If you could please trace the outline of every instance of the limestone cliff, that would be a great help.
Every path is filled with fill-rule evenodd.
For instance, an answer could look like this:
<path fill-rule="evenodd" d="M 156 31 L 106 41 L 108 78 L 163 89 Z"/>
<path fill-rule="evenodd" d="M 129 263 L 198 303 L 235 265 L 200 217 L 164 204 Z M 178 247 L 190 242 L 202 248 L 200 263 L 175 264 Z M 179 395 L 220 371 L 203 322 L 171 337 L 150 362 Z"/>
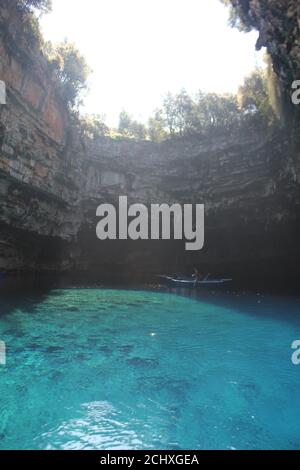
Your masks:
<path fill-rule="evenodd" d="M 240 20 L 246 27 L 256 29 L 259 33 L 256 48 L 260 49 L 265 46 L 272 60 L 274 70 L 278 77 L 286 94 L 287 99 L 290 95 L 292 81 L 300 79 L 300 4 L 299 0 L 229 0 Z"/>
<path fill-rule="evenodd" d="M 143 279 L 160 272 L 183 271 L 196 264 L 211 272 L 235 276 L 245 284 L 254 280 L 287 283 L 299 275 L 299 150 L 297 139 L 284 130 L 275 136 L 245 131 L 238 134 L 216 134 L 210 137 L 177 138 L 161 143 L 122 140 L 118 141 L 103 137 L 92 140 L 83 137 L 79 125 L 73 122 L 62 98 L 56 88 L 46 59 L 18 36 L 22 26 L 18 17 L 9 9 L 0 9 L 0 79 L 7 83 L 7 104 L 0 107 L 0 271 L 74 273 L 83 273 L 91 279 Z M 146 203 L 179 202 L 204 203 L 206 207 L 206 242 L 204 250 L 196 254 L 186 253 L 181 242 L 100 242 L 96 237 L 96 208 L 100 203 L 115 201 L 119 195 L 128 195 L 130 201 Z"/>

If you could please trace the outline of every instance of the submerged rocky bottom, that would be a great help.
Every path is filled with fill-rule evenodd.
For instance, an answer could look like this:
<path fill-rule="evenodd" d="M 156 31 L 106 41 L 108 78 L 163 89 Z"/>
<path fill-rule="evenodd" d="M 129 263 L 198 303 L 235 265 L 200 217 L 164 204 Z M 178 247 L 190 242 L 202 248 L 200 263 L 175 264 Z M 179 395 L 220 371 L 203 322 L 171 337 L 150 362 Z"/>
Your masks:
<path fill-rule="evenodd" d="M 29 294 L 20 299 L 0 300 L 0 340 L 5 341 L 7 351 L 6 366 L 0 366 L 0 449 L 270 449 L 300 449 L 300 408 L 297 401 L 300 384 L 300 367 L 292 365 L 292 342 L 300 337 L 300 300 L 296 298 L 263 297 L 259 296 L 207 295 L 194 298 L 165 293 L 102 289 L 61 289 L 42 294 Z"/>

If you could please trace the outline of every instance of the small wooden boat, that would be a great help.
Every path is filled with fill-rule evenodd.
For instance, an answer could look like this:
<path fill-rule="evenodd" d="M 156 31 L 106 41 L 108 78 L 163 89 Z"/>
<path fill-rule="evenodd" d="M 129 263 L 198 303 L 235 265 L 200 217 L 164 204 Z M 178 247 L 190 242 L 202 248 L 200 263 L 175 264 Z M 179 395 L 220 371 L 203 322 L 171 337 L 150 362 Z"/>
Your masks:
<path fill-rule="evenodd" d="M 175 287 L 189 288 L 208 287 L 214 288 L 215 287 L 223 287 L 228 286 L 232 283 L 233 279 L 221 279 L 205 278 L 201 280 L 196 281 L 193 277 L 172 277 L 164 275 L 160 275 L 159 278 L 163 280 L 167 285 Z"/>

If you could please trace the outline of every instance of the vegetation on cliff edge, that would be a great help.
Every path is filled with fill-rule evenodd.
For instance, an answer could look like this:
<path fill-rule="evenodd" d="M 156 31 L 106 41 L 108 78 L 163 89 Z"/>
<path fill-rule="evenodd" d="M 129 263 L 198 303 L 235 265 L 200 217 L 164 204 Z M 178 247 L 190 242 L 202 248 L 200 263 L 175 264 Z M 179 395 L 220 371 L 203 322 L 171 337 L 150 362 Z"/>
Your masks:
<path fill-rule="evenodd" d="M 97 115 L 80 117 L 85 134 L 93 138 L 104 135 L 157 141 L 176 136 L 196 135 L 205 135 L 217 130 L 232 132 L 246 127 L 271 129 L 278 124 L 281 112 L 280 99 L 280 92 L 270 59 L 266 69 L 257 69 L 248 77 L 235 95 L 219 95 L 215 93 L 207 93 L 200 90 L 193 96 L 189 95 L 184 88 L 177 94 L 167 93 L 164 98 L 161 105 L 149 119 L 147 125 L 132 118 L 128 112 L 123 110 L 120 115 L 118 129 L 109 129 L 102 116 Z M 48 12 L 51 8 L 51 0 L 13 0 L 23 13 L 28 37 L 32 34 L 32 39 L 47 59 L 59 92 L 72 112 L 77 110 L 82 101 L 82 93 L 87 87 L 87 80 L 90 70 L 85 59 L 80 53 L 74 44 L 66 42 L 54 45 L 48 42 L 44 42 L 40 32 L 36 12 Z M 248 30 L 253 26 L 248 19 L 248 11 L 244 2 L 236 0 L 220 0 L 231 6 L 231 24 L 237 26 L 241 29 Z"/>

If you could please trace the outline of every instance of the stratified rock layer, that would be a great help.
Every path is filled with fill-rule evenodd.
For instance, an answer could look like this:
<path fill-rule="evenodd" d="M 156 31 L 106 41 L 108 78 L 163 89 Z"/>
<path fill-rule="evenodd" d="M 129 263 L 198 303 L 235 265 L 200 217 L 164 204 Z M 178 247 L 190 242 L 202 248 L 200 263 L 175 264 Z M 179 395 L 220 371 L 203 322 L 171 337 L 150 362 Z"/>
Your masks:
<path fill-rule="evenodd" d="M 79 127 L 71 123 L 65 104 L 57 92 L 47 63 L 43 56 L 28 49 L 26 42 L 16 40 L 16 32 L 20 26 L 12 10 L 2 9 L 0 13 L 0 79 L 7 83 L 7 104 L 0 107 L 0 271 L 71 273 L 79 273 L 91 280 L 143 280 L 161 272 L 189 271 L 196 264 L 201 270 L 227 276 L 231 275 L 246 285 L 252 282 L 287 285 L 299 277 L 299 153 L 298 138 L 285 131 L 275 136 L 267 136 L 260 132 L 246 131 L 233 135 L 219 133 L 206 137 L 181 138 L 160 143 L 113 140 L 105 137 L 92 140 L 82 137 Z M 130 203 L 204 203 L 206 210 L 205 249 L 198 253 L 186 252 L 182 242 L 152 241 L 114 241 L 100 242 L 96 237 L 96 207 L 103 202 L 117 202 L 119 195 L 127 195 Z"/>

